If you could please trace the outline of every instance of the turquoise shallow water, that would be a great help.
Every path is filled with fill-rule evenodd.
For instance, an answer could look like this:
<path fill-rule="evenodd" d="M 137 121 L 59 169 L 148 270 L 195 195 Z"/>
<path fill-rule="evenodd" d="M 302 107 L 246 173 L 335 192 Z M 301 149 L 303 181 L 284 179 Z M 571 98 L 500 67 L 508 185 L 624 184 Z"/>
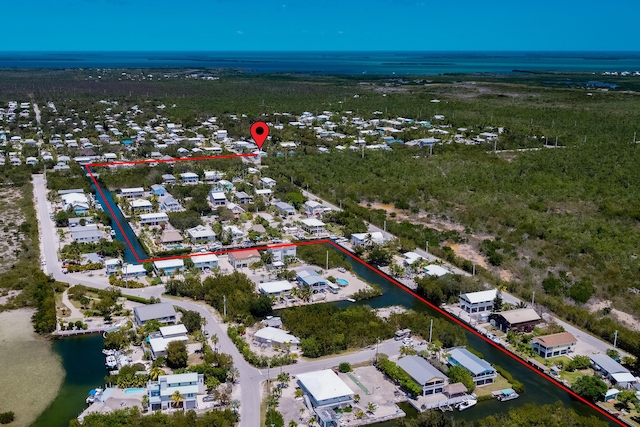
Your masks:
<path fill-rule="evenodd" d="M 249 73 L 297 73 L 314 74 L 431 75 L 447 73 L 510 73 L 516 70 L 541 71 L 583 71 L 588 72 L 611 71 L 640 71 L 640 53 L 636 52 L 65 52 L 30 52 L 26 53 L 0 52 L 0 68 L 125 68 L 129 67 L 156 68 L 219 68 L 234 69 Z"/>

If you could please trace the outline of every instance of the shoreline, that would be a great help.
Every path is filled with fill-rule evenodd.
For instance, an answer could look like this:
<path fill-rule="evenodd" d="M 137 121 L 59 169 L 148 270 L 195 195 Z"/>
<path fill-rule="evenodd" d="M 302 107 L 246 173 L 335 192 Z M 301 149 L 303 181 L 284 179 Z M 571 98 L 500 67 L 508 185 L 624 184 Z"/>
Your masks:
<path fill-rule="evenodd" d="M 17 427 L 30 426 L 51 404 L 59 394 L 66 376 L 61 357 L 53 350 L 53 339 L 38 335 L 33 330 L 31 317 L 36 310 L 28 308 L 0 312 L 0 355 L 3 362 L 0 366 L 0 374 L 3 378 L 3 385 L 0 389 L 0 412 L 9 411 L 15 412 L 16 419 L 11 425 Z"/>

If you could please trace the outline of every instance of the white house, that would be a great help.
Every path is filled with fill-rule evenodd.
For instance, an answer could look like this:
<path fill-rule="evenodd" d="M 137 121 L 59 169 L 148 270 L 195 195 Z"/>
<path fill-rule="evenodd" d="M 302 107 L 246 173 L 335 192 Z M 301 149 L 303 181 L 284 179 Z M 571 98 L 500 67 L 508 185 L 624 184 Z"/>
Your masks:
<path fill-rule="evenodd" d="M 146 275 L 146 271 L 143 264 L 124 264 L 121 269 L 123 278 L 141 277 Z"/>
<path fill-rule="evenodd" d="M 120 190 L 121 196 L 127 198 L 132 199 L 142 197 L 144 193 L 144 188 L 140 187 L 137 187 L 133 188 L 123 188 Z"/>
<path fill-rule="evenodd" d="M 216 236 L 215 232 L 209 226 L 201 225 L 197 226 L 187 230 L 187 234 L 188 234 L 193 243 L 204 243 L 213 242 Z"/>
<path fill-rule="evenodd" d="M 314 218 L 302 219 L 302 228 L 307 232 L 314 235 L 318 235 L 324 233 L 325 231 L 324 229 L 325 223 L 317 219 Z"/>
<path fill-rule="evenodd" d="M 305 394 L 309 396 L 311 402 L 314 408 L 327 407 L 336 407 L 342 405 L 346 405 L 351 402 L 354 393 L 348 385 L 347 386 L 333 370 L 327 369 L 325 370 L 299 374 L 297 375 L 298 383 Z"/>
<path fill-rule="evenodd" d="M 408 266 L 412 265 L 416 262 L 424 259 L 422 256 L 414 252 L 405 252 L 407 253 L 403 254 L 403 258 L 404 264 Z"/>
<path fill-rule="evenodd" d="M 147 225 L 159 225 L 165 223 L 169 221 L 168 215 L 163 212 L 161 213 L 148 213 L 140 215 L 140 224 Z"/>
<path fill-rule="evenodd" d="M 351 235 L 351 244 L 354 246 L 368 246 L 372 244 L 376 244 L 381 245 L 384 243 L 384 238 L 382 232 L 375 232 L 371 233 L 356 233 Z"/>
<path fill-rule="evenodd" d="M 266 177 L 264 177 L 260 179 L 260 181 L 264 187 L 273 188 L 274 186 L 275 188 L 276 182 L 274 179 Z"/>
<path fill-rule="evenodd" d="M 137 199 L 130 202 L 130 206 L 132 210 L 132 211 L 145 212 L 150 212 L 152 209 L 152 204 L 149 200 L 141 199 Z"/>
<path fill-rule="evenodd" d="M 81 243 L 91 243 L 99 241 L 103 237 L 103 233 L 98 228 L 96 224 L 90 224 L 85 226 L 77 226 L 72 228 L 71 232 L 71 236 L 73 241 Z"/>
<path fill-rule="evenodd" d="M 292 283 L 286 280 L 280 280 L 282 281 L 277 281 L 262 283 L 258 285 L 260 292 L 267 296 L 279 297 L 284 295 L 288 295 L 294 287 Z"/>
<path fill-rule="evenodd" d="M 194 255 L 192 258 L 195 267 L 202 270 L 208 268 L 210 269 L 218 267 L 218 257 L 214 254 L 204 254 L 200 255 Z"/>
<path fill-rule="evenodd" d="M 459 300 L 460 308 L 468 313 L 473 313 L 489 311 L 493 310 L 493 303 L 497 295 L 497 289 L 491 289 L 491 290 L 467 293 L 460 295 Z"/>
<path fill-rule="evenodd" d="M 315 201 L 309 200 L 304 203 L 305 208 L 305 212 L 307 216 L 321 216 L 324 212 L 324 206 L 320 203 Z"/>
<path fill-rule="evenodd" d="M 450 273 L 448 270 L 436 264 L 432 264 L 425 267 L 424 266 L 424 271 L 426 275 L 434 277 L 440 277 Z"/>
<path fill-rule="evenodd" d="M 184 261 L 181 259 L 171 259 L 167 260 L 161 260 L 153 262 L 155 271 L 158 276 L 162 270 L 165 274 L 170 275 L 177 270 L 184 270 Z"/>
<path fill-rule="evenodd" d="M 149 404 L 151 410 L 164 410 L 172 407 L 172 397 L 175 392 L 179 392 L 183 399 L 182 405 L 185 410 L 194 409 L 198 407 L 197 395 L 205 393 L 204 375 L 196 373 L 185 373 L 174 375 L 163 375 L 159 376 L 157 381 L 149 381 L 147 385 L 147 392 Z"/>
<path fill-rule="evenodd" d="M 248 250 L 233 252 L 228 253 L 228 260 L 231 265 L 234 269 L 238 269 L 242 268 L 247 267 L 252 264 L 261 260 L 260 253 L 256 250 L 252 249 Z"/>
<path fill-rule="evenodd" d="M 160 210 L 167 212 L 177 212 L 182 210 L 182 207 L 178 201 L 171 195 L 168 194 L 159 198 L 160 206 Z"/>
<path fill-rule="evenodd" d="M 212 191 L 209 195 L 209 198 L 213 206 L 224 206 L 227 204 L 227 200 L 225 195 L 224 192 L 216 192 Z"/>
<path fill-rule="evenodd" d="M 190 172 L 180 173 L 181 180 L 183 184 L 197 184 L 199 177 L 196 173 Z"/>
<path fill-rule="evenodd" d="M 300 344 L 300 340 L 296 337 L 281 329 L 276 328 L 272 327 L 266 327 L 259 330 L 254 334 L 254 338 L 257 343 L 282 345 L 286 343 L 291 343 L 292 347 Z"/>
<path fill-rule="evenodd" d="M 117 272 L 120 268 L 123 262 L 119 259 L 109 259 L 104 262 L 106 270 L 106 274 L 108 275 L 117 273 Z"/>
<path fill-rule="evenodd" d="M 204 182 L 207 183 L 213 183 L 218 181 L 222 178 L 222 174 L 218 171 L 205 171 L 204 174 Z"/>
<path fill-rule="evenodd" d="M 149 345 L 151 349 L 151 355 L 154 360 L 161 356 L 166 357 L 166 350 L 169 343 L 173 341 L 180 341 L 186 344 L 188 340 L 186 327 L 182 324 L 167 326 L 161 327 L 159 332 L 149 336 Z"/>
<path fill-rule="evenodd" d="M 268 252 L 273 254 L 273 263 L 280 262 L 284 262 L 286 256 L 295 258 L 297 254 L 296 249 L 296 245 L 284 246 L 276 245 L 268 246 L 267 249 Z"/>

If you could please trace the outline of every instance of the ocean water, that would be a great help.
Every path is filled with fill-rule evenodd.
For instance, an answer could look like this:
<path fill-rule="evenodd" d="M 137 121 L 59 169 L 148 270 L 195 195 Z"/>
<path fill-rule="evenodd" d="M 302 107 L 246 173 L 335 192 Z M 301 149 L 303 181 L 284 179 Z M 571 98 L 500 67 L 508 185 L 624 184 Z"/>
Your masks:
<path fill-rule="evenodd" d="M 0 52 L 0 68 L 208 68 L 231 69 L 246 73 L 276 73 L 401 75 L 434 75 L 448 73 L 508 73 L 528 71 L 605 72 L 640 71 L 640 52 L 57 52 Z"/>

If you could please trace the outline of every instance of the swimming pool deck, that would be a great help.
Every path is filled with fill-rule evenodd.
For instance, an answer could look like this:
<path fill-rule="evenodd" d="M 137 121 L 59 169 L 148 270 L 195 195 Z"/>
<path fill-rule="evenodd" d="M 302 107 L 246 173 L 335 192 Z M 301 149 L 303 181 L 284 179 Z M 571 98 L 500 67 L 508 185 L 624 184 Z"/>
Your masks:
<path fill-rule="evenodd" d="M 130 408 L 128 407 L 139 406 L 141 409 L 142 401 L 142 397 L 145 393 L 135 393 L 125 394 L 124 389 L 114 388 L 107 388 L 100 399 L 89 406 L 77 417 L 81 424 L 88 414 L 95 413 L 109 413 L 119 409 Z"/>

